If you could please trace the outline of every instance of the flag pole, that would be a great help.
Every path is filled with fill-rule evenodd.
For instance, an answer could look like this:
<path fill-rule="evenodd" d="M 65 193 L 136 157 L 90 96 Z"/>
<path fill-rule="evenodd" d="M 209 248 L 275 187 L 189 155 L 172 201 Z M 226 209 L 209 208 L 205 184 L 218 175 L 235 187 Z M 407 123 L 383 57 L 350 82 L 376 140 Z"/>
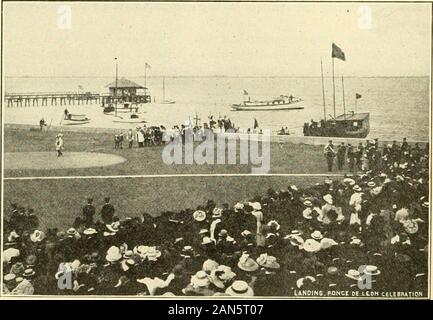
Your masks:
<path fill-rule="evenodd" d="M 336 117 L 336 113 L 335 96 L 335 86 L 334 69 L 334 57 L 332 57 L 332 72 L 333 88 L 333 104 L 334 118 Z"/>
<path fill-rule="evenodd" d="M 346 115 L 345 100 L 344 84 L 344 78 L 342 74 L 342 86 L 343 102 L 343 112 L 344 118 L 346 121 Z"/>
<path fill-rule="evenodd" d="M 326 106 L 325 97 L 324 82 L 323 69 L 322 56 L 321 58 L 321 72 L 322 88 L 323 105 L 324 111 L 323 109 L 324 113 L 324 121 L 326 121 Z"/>

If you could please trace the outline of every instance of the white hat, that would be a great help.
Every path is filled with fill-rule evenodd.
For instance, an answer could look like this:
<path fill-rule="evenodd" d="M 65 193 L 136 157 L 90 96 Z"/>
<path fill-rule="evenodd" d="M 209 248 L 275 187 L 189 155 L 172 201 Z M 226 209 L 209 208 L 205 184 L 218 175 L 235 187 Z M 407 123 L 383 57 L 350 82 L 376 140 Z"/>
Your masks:
<path fill-rule="evenodd" d="M 111 246 L 107 251 L 106 260 L 110 262 L 114 262 L 119 261 L 122 257 L 121 253 L 119 248 L 115 246 Z"/>
<path fill-rule="evenodd" d="M 191 284 L 195 287 L 205 287 L 209 286 L 210 282 L 209 276 L 208 275 L 205 271 L 201 270 L 191 277 Z"/>
<path fill-rule="evenodd" d="M 363 190 L 361 188 L 359 185 L 355 185 L 353 188 L 353 190 L 358 192 Z"/>
<path fill-rule="evenodd" d="M 317 281 L 316 280 L 314 277 L 310 276 L 306 276 L 306 277 L 301 278 L 296 281 L 296 284 L 299 289 L 301 289 L 304 285 L 304 281 L 307 280 L 313 283 Z"/>
<path fill-rule="evenodd" d="M 327 249 L 336 245 L 338 245 L 338 244 L 335 240 L 328 238 L 322 238 L 320 244 L 321 245 L 321 249 Z"/>
<path fill-rule="evenodd" d="M 366 266 L 365 266 L 364 270 L 363 270 L 365 274 L 370 275 L 377 275 L 381 274 L 381 273 L 377 266 L 372 265 L 368 265 Z"/>
<path fill-rule="evenodd" d="M 253 202 L 251 203 L 250 204 L 250 205 L 253 209 L 255 211 L 260 211 L 262 208 L 261 204 L 258 202 Z"/>
<path fill-rule="evenodd" d="M 204 261 L 202 268 L 202 270 L 209 273 L 213 270 L 217 268 L 218 268 L 219 264 L 215 261 L 210 259 L 206 259 L 208 260 Z"/>
<path fill-rule="evenodd" d="M 234 209 L 236 213 L 237 212 L 243 209 L 244 208 L 244 204 L 242 203 L 237 203 L 234 205 Z"/>
<path fill-rule="evenodd" d="M 87 235 L 91 235 L 99 233 L 94 229 L 92 228 L 89 228 L 85 230 L 84 229 L 83 234 Z"/>
<path fill-rule="evenodd" d="M 30 236 L 31 241 L 34 242 L 41 242 L 45 237 L 45 236 L 44 232 L 37 230 L 35 230 Z"/>
<path fill-rule="evenodd" d="M 303 247 L 303 249 L 308 252 L 313 253 L 317 252 L 320 250 L 321 246 L 319 242 L 313 239 L 308 239 L 304 242 Z"/>
<path fill-rule="evenodd" d="M 194 212 L 193 215 L 194 220 L 198 221 L 200 222 L 205 220 L 206 218 L 206 214 L 205 212 L 201 210 L 198 210 Z"/>
<path fill-rule="evenodd" d="M 359 271 L 354 269 L 350 269 L 345 275 L 347 277 L 353 280 L 357 280 L 357 281 L 361 279 L 361 276 Z"/>
<path fill-rule="evenodd" d="M 333 200 L 332 195 L 328 194 L 324 196 L 323 197 L 323 201 L 324 199 L 326 203 L 327 201 L 327 203 L 332 205 L 333 204 Z"/>
<path fill-rule="evenodd" d="M 20 256 L 20 250 L 19 250 L 15 248 L 9 248 L 3 251 L 3 260 L 7 262 L 10 262 L 12 258 Z"/>
<path fill-rule="evenodd" d="M 223 210 L 223 209 L 215 207 L 212 212 L 213 214 L 212 213 L 212 218 L 220 218 L 222 216 Z"/>
<path fill-rule="evenodd" d="M 311 235 L 312 238 L 316 240 L 321 240 L 323 237 L 322 233 L 320 231 L 316 230 L 317 231 L 314 231 Z"/>
<path fill-rule="evenodd" d="M 279 223 L 275 220 L 270 220 L 267 225 L 270 227 L 275 226 L 275 229 L 278 231 L 280 228 L 281 227 Z"/>
<path fill-rule="evenodd" d="M 232 283 L 232 284 L 225 292 L 231 296 L 254 296 L 254 292 L 252 288 L 249 286 L 247 282 L 241 280 L 237 280 Z"/>

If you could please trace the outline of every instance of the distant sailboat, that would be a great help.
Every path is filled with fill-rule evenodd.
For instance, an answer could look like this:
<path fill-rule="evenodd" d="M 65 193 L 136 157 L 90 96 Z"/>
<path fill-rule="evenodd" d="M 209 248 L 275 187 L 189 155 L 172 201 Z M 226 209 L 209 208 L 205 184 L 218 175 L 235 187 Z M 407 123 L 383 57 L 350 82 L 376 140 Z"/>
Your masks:
<path fill-rule="evenodd" d="M 163 78 L 163 101 L 162 99 L 161 104 L 175 104 L 176 101 L 175 100 L 167 99 L 165 97 L 165 78 Z"/>

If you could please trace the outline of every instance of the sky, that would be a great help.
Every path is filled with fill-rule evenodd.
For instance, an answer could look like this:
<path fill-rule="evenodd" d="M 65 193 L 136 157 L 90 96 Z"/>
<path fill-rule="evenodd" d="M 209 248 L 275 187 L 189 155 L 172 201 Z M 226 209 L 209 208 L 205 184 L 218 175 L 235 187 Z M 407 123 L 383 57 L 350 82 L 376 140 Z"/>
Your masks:
<path fill-rule="evenodd" d="M 143 76 L 145 62 L 151 65 L 148 75 L 185 76 L 320 76 L 320 60 L 322 56 L 326 76 L 331 70 L 331 43 L 336 43 L 345 53 L 347 61 L 335 60 L 335 67 L 338 72 L 347 76 L 425 76 L 430 74 L 431 22 L 431 5 L 410 3 L 388 4 L 342 3 L 162 3 L 54 3 L 17 3 L 5 2 L 3 12 L 3 67 L 5 76 L 111 76 L 115 69 L 114 57 L 118 57 L 119 73 L 126 76 Z"/>

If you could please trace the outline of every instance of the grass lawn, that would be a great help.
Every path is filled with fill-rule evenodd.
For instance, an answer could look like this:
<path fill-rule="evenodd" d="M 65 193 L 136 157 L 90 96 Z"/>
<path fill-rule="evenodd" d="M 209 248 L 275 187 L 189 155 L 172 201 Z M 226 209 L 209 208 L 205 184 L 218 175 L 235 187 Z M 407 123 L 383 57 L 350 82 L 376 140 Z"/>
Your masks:
<path fill-rule="evenodd" d="M 5 170 L 5 177 L 29 176 L 108 175 L 166 174 L 228 173 L 251 173 L 251 165 L 240 165 L 238 160 L 236 165 L 221 165 L 217 164 L 211 165 L 166 165 L 162 160 L 162 146 L 115 150 L 113 144 L 113 133 L 107 132 L 90 133 L 86 132 L 64 132 L 65 152 L 99 152 L 119 155 L 127 159 L 126 163 L 105 167 L 100 167 L 76 169 L 34 170 Z M 323 155 L 323 148 L 319 146 L 285 143 L 287 144 L 271 143 L 270 150 L 270 173 L 326 173 L 326 162 Z M 56 131 L 41 132 L 22 129 L 5 128 L 5 152 L 39 152 L 43 151 L 52 152 L 55 158 L 55 150 L 54 146 Z"/>
<path fill-rule="evenodd" d="M 273 187 L 275 191 L 293 184 L 300 186 L 306 186 L 323 181 L 324 177 L 286 177 L 264 176 L 220 177 L 138 178 L 106 179 L 43 180 L 12 180 L 4 182 L 5 217 L 9 216 L 9 203 L 17 203 L 25 207 L 34 208 L 40 219 L 42 229 L 49 227 L 56 227 L 63 229 L 71 224 L 76 216 L 80 214 L 87 196 L 92 196 L 98 209 L 102 208 L 104 196 L 110 196 L 116 209 L 116 214 L 121 217 L 141 215 L 144 211 L 154 216 L 165 210 L 178 210 L 195 207 L 205 203 L 207 199 L 213 199 L 219 205 L 226 203 L 232 205 L 239 201 L 249 199 L 258 194 L 265 194 L 268 188 Z"/>
<path fill-rule="evenodd" d="M 175 177 L 126 178 L 38 180 L 4 180 L 4 194 L 5 216 L 9 214 L 9 204 L 14 203 L 35 209 L 40 219 L 42 229 L 49 227 L 57 227 L 62 229 L 70 225 L 80 212 L 87 196 L 93 196 L 96 207 L 101 208 L 104 196 L 110 196 L 119 216 L 136 216 L 146 212 L 152 215 L 156 215 L 165 210 L 178 210 L 195 207 L 205 203 L 207 199 L 212 199 L 220 205 L 225 202 L 231 205 L 239 201 L 249 199 L 258 194 L 263 194 L 271 187 L 277 190 L 292 184 L 302 187 L 324 181 L 324 177 L 235 176 L 230 177 L 207 176 L 209 177 Z M 101 131 L 96 133 L 80 132 L 64 132 L 66 152 L 99 152 L 116 154 L 128 159 L 124 163 L 112 166 L 78 169 L 36 170 L 5 170 L 5 177 L 42 176 L 130 175 L 153 174 L 251 173 L 251 165 L 165 165 L 162 160 L 162 147 L 152 147 L 117 150 L 113 149 L 113 133 Z M 272 143 L 270 173 L 326 173 L 326 163 L 320 146 Z M 52 152 L 55 158 L 54 144 L 56 131 L 41 132 L 19 129 L 5 128 L 4 152 L 17 152 L 40 151 Z"/>

